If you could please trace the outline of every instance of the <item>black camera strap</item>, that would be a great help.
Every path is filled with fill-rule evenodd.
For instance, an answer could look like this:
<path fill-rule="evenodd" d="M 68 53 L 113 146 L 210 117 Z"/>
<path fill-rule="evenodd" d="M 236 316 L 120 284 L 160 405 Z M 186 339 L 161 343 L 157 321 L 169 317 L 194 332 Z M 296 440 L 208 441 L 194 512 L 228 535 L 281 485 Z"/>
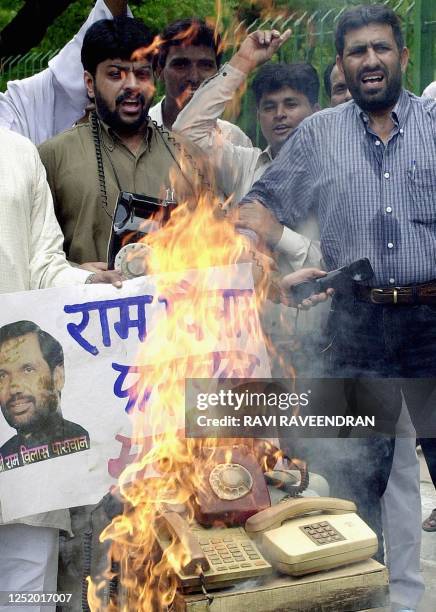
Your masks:
<path fill-rule="evenodd" d="M 106 185 L 105 174 L 101 144 L 102 140 L 100 131 L 101 127 L 95 111 L 92 111 L 90 115 L 90 122 L 94 143 L 96 156 L 98 176 L 99 181 L 101 204 L 103 209 L 113 222 L 113 217 L 108 208 L 108 199 Z M 116 181 L 120 190 L 118 177 L 109 154 L 108 156 L 115 174 Z"/>
<path fill-rule="evenodd" d="M 109 212 L 105 173 L 102 149 L 104 150 L 111 166 L 119 192 L 123 191 L 116 169 L 101 133 L 101 127 L 99 119 L 95 111 L 92 111 L 90 115 L 90 123 L 95 147 L 101 204 L 103 209 L 112 221 L 114 216 Z M 191 188 L 193 193 L 195 193 L 195 189 L 191 181 L 182 168 L 170 145 L 170 144 L 185 156 L 188 161 L 190 166 L 194 169 L 207 191 L 212 191 L 212 187 L 198 168 L 192 156 L 184 150 L 180 144 L 164 127 L 157 124 L 157 122 L 148 117 L 148 121 L 152 123 L 167 151 L 177 166 L 182 175 Z"/>

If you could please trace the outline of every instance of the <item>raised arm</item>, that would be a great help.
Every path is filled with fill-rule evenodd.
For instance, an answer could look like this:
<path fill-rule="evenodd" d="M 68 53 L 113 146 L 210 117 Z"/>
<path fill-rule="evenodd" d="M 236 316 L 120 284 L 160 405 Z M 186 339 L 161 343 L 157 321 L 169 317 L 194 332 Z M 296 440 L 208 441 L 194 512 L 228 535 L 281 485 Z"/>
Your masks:
<path fill-rule="evenodd" d="M 248 35 L 241 45 L 239 49 L 229 62 L 229 64 L 243 72 L 247 75 L 253 70 L 272 58 L 274 54 L 281 46 L 285 42 L 290 38 L 291 31 L 287 30 L 282 34 L 276 30 L 258 30 Z"/>
<path fill-rule="evenodd" d="M 127 0 L 104 0 L 107 6 L 114 17 L 127 15 Z"/>
<path fill-rule="evenodd" d="M 173 126 L 173 130 L 181 133 L 202 148 L 207 154 L 216 174 L 219 188 L 227 195 L 233 195 L 236 202 L 250 189 L 261 150 L 256 148 L 237 146 L 227 141 L 220 132 L 217 121 L 223 112 L 227 103 L 231 100 L 252 69 L 271 58 L 274 53 L 289 36 L 289 31 L 282 36 L 277 32 L 265 32 L 257 31 L 247 37 L 234 57 L 213 77 L 204 83 L 181 112 Z"/>
<path fill-rule="evenodd" d="M 80 58 L 81 48 L 84 36 L 90 25 L 99 20 L 112 18 L 111 8 L 118 14 L 126 5 L 125 0 L 98 0 L 86 21 L 74 37 L 49 63 L 49 67 L 30 78 L 9 82 L 6 94 L 0 94 L 0 125 L 30 138 L 35 144 L 39 144 L 73 125 L 82 115 L 87 102 L 86 92 L 83 81 L 83 68 Z"/>

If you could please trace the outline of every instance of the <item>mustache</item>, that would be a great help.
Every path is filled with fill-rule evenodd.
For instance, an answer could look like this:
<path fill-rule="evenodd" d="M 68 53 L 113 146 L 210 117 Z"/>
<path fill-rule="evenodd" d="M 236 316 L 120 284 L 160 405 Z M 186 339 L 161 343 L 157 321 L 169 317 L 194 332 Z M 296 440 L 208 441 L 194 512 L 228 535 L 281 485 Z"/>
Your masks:
<path fill-rule="evenodd" d="M 130 92 L 126 91 L 118 96 L 115 101 L 115 103 L 117 106 L 124 102 L 126 100 L 132 97 Z M 141 92 L 135 99 L 139 101 L 144 107 L 145 104 L 145 98 L 144 96 Z"/>
<path fill-rule="evenodd" d="M 17 393 L 10 397 L 6 403 L 6 407 L 9 411 L 10 410 L 12 406 L 12 404 L 18 401 L 32 402 L 32 403 L 36 404 L 36 400 L 34 396 L 29 395 L 25 395 L 21 393 Z"/>
<path fill-rule="evenodd" d="M 368 75 L 374 72 L 381 72 L 386 78 L 387 74 L 387 70 L 381 66 L 374 66 L 376 67 L 371 67 L 371 69 L 365 68 L 360 70 L 357 76 L 359 81 L 360 80 L 366 75 Z"/>

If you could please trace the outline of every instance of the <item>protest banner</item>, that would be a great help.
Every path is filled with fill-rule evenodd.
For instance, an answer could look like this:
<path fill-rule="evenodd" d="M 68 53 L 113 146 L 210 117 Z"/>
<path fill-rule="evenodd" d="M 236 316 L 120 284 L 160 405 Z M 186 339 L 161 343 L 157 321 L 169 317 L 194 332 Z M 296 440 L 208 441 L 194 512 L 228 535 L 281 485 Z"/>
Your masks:
<path fill-rule="evenodd" d="M 166 321 L 183 304 L 177 324 L 190 334 L 189 357 L 194 365 L 200 361 L 207 366 L 205 373 L 211 378 L 270 376 L 267 353 L 258 333 L 259 326 L 250 264 L 240 264 L 236 266 L 189 271 L 168 294 L 162 293 L 162 277 L 144 277 L 125 282 L 120 291 L 108 285 L 88 285 L 2 295 L 0 317 L 0 438 L 0 501 L 4 520 L 10 520 L 36 513 L 68 507 L 97 503 L 116 481 L 124 468 L 134 458 L 139 442 L 135 421 L 139 416 L 144 440 L 150 437 L 147 408 L 153 390 L 145 384 L 151 369 L 158 367 L 164 372 L 177 359 L 186 359 L 187 345 L 179 346 L 164 337 Z M 208 287 L 201 297 L 213 304 L 216 328 L 205 333 L 202 321 L 196 319 L 198 309 L 187 303 L 188 287 Z M 149 341 L 156 331 L 162 336 L 159 343 Z M 184 414 L 180 411 L 178 427 L 184 428 Z"/>

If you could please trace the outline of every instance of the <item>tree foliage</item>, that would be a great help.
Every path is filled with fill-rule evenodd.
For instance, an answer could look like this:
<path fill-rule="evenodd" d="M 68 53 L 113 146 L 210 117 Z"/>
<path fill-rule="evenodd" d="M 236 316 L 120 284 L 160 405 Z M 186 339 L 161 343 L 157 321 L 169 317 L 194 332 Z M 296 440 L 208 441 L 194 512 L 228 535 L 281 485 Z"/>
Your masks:
<path fill-rule="evenodd" d="M 24 0 L 2 0 L 0 7 L 0 31 L 14 18 L 18 11 L 24 3 Z"/>

